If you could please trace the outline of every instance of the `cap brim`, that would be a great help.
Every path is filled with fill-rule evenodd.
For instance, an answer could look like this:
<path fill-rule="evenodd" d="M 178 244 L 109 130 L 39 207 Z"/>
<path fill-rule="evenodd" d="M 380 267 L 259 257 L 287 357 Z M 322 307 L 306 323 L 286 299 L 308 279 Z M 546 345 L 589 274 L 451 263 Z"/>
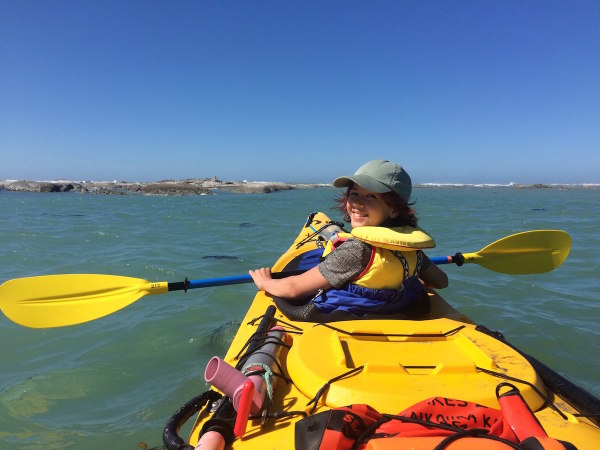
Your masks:
<path fill-rule="evenodd" d="M 352 175 L 354 176 L 336 178 L 333 182 L 334 187 L 342 188 L 343 187 L 347 187 L 354 183 L 359 185 L 363 188 L 371 192 L 379 193 L 383 193 L 393 191 L 390 187 L 376 180 L 369 176 L 365 175 Z"/>

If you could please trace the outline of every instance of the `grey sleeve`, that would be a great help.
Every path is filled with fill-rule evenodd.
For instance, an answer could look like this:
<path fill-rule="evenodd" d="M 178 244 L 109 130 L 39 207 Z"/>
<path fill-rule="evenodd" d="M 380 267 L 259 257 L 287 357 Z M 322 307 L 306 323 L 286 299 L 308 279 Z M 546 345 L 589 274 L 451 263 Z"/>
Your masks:
<path fill-rule="evenodd" d="M 332 287 L 338 289 L 342 287 L 347 283 L 357 278 L 367 266 L 371 256 L 372 248 L 370 245 L 355 239 L 349 239 L 327 256 L 318 266 L 319 271 Z"/>

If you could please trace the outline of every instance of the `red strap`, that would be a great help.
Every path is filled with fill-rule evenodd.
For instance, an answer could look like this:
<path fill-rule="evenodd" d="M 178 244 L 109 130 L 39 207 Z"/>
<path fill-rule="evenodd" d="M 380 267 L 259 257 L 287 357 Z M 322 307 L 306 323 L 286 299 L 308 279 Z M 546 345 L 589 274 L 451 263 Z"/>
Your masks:
<path fill-rule="evenodd" d="M 364 270 L 354 279 L 354 281 L 358 280 L 364 276 L 372 266 L 375 256 L 376 252 L 375 247 L 371 246 L 371 255 L 368 263 Z"/>

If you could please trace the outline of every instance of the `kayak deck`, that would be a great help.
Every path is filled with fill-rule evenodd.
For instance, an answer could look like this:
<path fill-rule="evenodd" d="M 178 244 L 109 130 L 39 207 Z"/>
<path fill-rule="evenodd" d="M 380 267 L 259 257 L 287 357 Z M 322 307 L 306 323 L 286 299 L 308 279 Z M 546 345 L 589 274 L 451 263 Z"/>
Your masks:
<path fill-rule="evenodd" d="M 476 325 L 450 305 L 435 292 L 430 292 L 431 311 L 415 320 L 352 320 L 325 324 L 291 320 L 277 309 L 274 314 L 274 322 L 285 329 L 289 345 L 278 353 L 274 391 L 267 417 L 249 419 L 245 435 L 232 441 L 231 448 L 293 448 L 295 423 L 307 415 L 352 404 L 367 404 L 382 413 L 395 414 L 423 400 L 433 397 L 444 397 L 472 402 L 498 409 L 496 386 L 507 379 L 518 387 L 523 397 L 550 437 L 570 442 L 580 449 L 595 448 L 600 440 L 600 429 L 588 419 L 574 416 L 577 412 L 561 398 L 549 391 L 526 357 L 500 340 L 476 329 Z M 260 319 L 275 301 L 263 292 L 258 292 L 229 348 L 224 360 L 234 367 L 257 329 Z M 319 212 L 302 231 L 294 243 L 273 267 L 274 271 L 296 270 L 299 255 L 323 245 L 316 231 L 330 219 Z M 189 439 L 191 446 L 196 445 L 203 426 L 212 416 L 206 408 L 198 415 Z"/>
<path fill-rule="evenodd" d="M 305 329 L 301 339 L 296 339 L 287 356 L 287 369 L 296 387 L 307 397 L 313 395 L 329 380 L 356 368 L 363 368 L 355 374 L 330 385 L 325 400 L 328 407 L 339 407 L 351 404 L 370 404 L 380 411 L 398 412 L 427 398 L 440 396 L 457 399 L 465 398 L 465 391 L 469 390 L 469 401 L 492 407 L 497 407 L 495 388 L 500 379 L 489 373 L 507 374 L 524 381 L 525 387 L 520 391 L 531 407 L 537 410 L 545 402 L 535 393 L 534 388 L 543 389 L 543 385 L 526 359 L 512 349 L 505 349 L 501 342 L 476 330 L 472 327 L 449 319 L 437 319 L 418 322 L 409 321 L 399 335 L 399 324 L 393 321 L 337 322 L 335 328 L 325 325 Z"/>

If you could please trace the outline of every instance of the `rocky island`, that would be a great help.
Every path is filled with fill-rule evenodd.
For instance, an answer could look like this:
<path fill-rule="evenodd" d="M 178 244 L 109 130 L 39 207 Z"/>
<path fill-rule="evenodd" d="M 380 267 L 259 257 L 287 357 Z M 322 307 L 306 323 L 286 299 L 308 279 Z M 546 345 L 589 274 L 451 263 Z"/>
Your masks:
<path fill-rule="evenodd" d="M 241 193 L 268 193 L 286 190 L 327 186 L 320 184 L 299 184 L 274 182 L 223 181 L 214 176 L 210 178 L 175 180 L 164 180 L 153 182 L 137 182 L 121 181 L 105 182 L 57 180 L 58 181 L 0 181 L 0 190 L 19 192 L 69 192 L 122 195 L 129 194 L 154 195 L 209 195 L 219 190 Z"/>
<path fill-rule="evenodd" d="M 311 184 L 276 182 L 240 181 L 224 181 L 214 176 L 210 178 L 195 178 L 179 180 L 165 180 L 149 182 L 113 181 L 71 181 L 67 180 L 45 181 L 12 180 L 6 181 L 0 180 L 0 191 L 25 192 L 67 192 L 121 195 L 131 194 L 146 195 L 210 195 L 220 190 L 244 194 L 267 193 L 296 189 L 302 189 L 332 186 L 328 184 Z M 523 189 L 571 189 L 575 188 L 596 189 L 600 188 L 598 184 L 569 185 L 563 184 L 532 184 L 484 185 L 452 184 L 442 185 L 428 183 L 414 185 L 413 188 L 423 188 L 442 187 L 455 188 L 476 187 L 492 189 L 510 188 Z"/>

